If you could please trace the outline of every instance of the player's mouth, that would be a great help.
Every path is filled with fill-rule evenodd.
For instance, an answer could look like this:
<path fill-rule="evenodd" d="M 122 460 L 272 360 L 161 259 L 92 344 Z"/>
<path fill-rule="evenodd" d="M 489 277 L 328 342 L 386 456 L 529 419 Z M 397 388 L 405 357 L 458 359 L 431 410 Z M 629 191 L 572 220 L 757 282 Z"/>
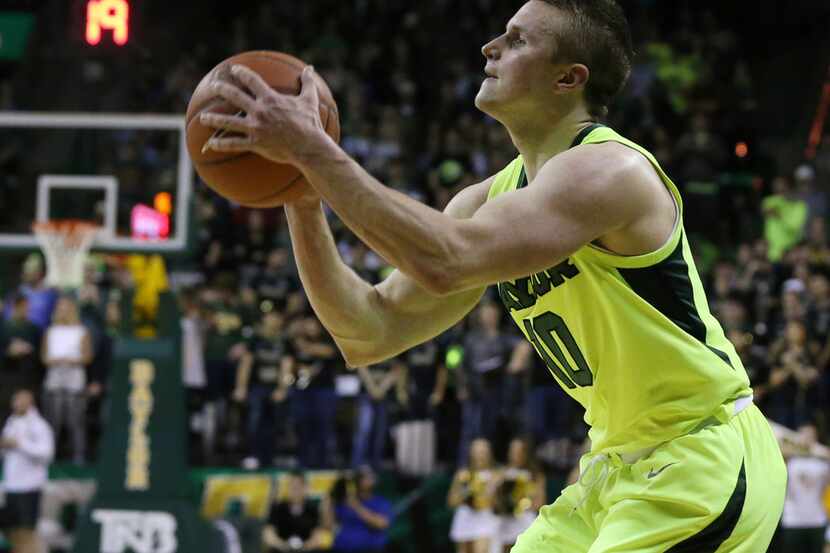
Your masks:
<path fill-rule="evenodd" d="M 489 78 L 498 79 L 498 78 L 495 72 L 491 69 L 489 69 L 485 67 L 484 72 L 486 77 Z"/>

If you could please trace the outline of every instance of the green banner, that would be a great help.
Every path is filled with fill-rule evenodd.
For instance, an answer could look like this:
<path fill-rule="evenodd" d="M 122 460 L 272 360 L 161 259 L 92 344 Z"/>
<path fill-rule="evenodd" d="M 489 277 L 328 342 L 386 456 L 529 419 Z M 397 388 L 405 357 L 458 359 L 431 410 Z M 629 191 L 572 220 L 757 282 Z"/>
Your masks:
<path fill-rule="evenodd" d="M 27 40 L 34 24 L 34 14 L 18 12 L 0 12 L 0 59 L 13 60 L 18 60 L 23 57 L 27 43 Z"/>
<path fill-rule="evenodd" d="M 195 505 L 188 498 L 184 401 L 181 379 L 179 336 L 152 340 L 119 339 L 116 343 L 110 386 L 110 398 L 106 429 L 102 440 L 96 474 L 97 490 L 91 504 L 85 511 L 74 547 L 75 553 L 207 553 L 224 551 L 225 541 L 214 528 L 201 518 Z"/>

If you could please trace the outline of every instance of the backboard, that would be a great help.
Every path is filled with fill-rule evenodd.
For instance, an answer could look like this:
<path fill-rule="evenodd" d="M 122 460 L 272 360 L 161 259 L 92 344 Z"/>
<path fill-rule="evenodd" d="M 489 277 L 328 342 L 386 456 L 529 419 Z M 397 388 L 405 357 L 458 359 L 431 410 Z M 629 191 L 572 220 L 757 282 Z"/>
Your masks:
<path fill-rule="evenodd" d="M 75 219 L 89 221 L 103 227 L 92 247 L 100 251 L 175 253 L 186 248 L 193 173 L 186 149 L 184 117 L 176 115 L 135 115 L 127 114 L 0 112 L 0 250 L 34 249 L 39 246 L 31 230 L 32 222 L 53 219 Z"/>

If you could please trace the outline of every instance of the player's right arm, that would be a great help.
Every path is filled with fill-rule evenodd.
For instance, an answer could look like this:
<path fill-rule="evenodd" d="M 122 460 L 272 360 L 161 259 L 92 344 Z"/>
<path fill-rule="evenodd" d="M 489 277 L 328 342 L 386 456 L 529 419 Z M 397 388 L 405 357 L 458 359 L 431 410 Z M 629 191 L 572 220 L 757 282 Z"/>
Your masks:
<path fill-rule="evenodd" d="M 475 306 L 483 294 L 484 288 L 473 289 L 449 296 L 438 297 L 428 292 L 411 278 L 396 270 L 384 281 L 374 286 L 363 280 L 342 261 L 319 201 L 287 204 L 286 210 L 295 258 L 303 285 L 310 302 L 320 320 L 333 337 L 347 362 L 351 366 L 368 365 L 384 360 L 436 336 L 457 322 Z M 456 218 L 470 218 L 486 200 L 493 177 L 459 192 L 447 206 L 444 212 Z"/>

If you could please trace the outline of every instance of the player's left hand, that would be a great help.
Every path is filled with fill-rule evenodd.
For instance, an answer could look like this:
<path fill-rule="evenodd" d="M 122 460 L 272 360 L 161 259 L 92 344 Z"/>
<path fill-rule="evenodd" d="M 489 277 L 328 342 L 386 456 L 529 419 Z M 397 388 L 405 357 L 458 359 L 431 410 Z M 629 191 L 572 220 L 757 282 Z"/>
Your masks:
<path fill-rule="evenodd" d="M 239 133 L 244 136 L 225 136 L 219 131 L 206 142 L 204 149 L 225 152 L 254 152 L 275 162 L 301 165 L 300 160 L 316 151 L 330 139 L 323 129 L 319 114 L 319 97 L 311 66 L 306 66 L 301 75 L 301 91 L 297 96 L 276 92 L 256 72 L 242 65 L 234 65 L 231 69 L 231 74 L 241 85 L 219 79 L 211 85 L 214 93 L 242 111 L 241 115 L 228 115 L 212 113 L 202 113 L 199 120 L 202 124 L 222 131 Z M 243 90 L 240 85 L 248 89 L 250 93 Z"/>

